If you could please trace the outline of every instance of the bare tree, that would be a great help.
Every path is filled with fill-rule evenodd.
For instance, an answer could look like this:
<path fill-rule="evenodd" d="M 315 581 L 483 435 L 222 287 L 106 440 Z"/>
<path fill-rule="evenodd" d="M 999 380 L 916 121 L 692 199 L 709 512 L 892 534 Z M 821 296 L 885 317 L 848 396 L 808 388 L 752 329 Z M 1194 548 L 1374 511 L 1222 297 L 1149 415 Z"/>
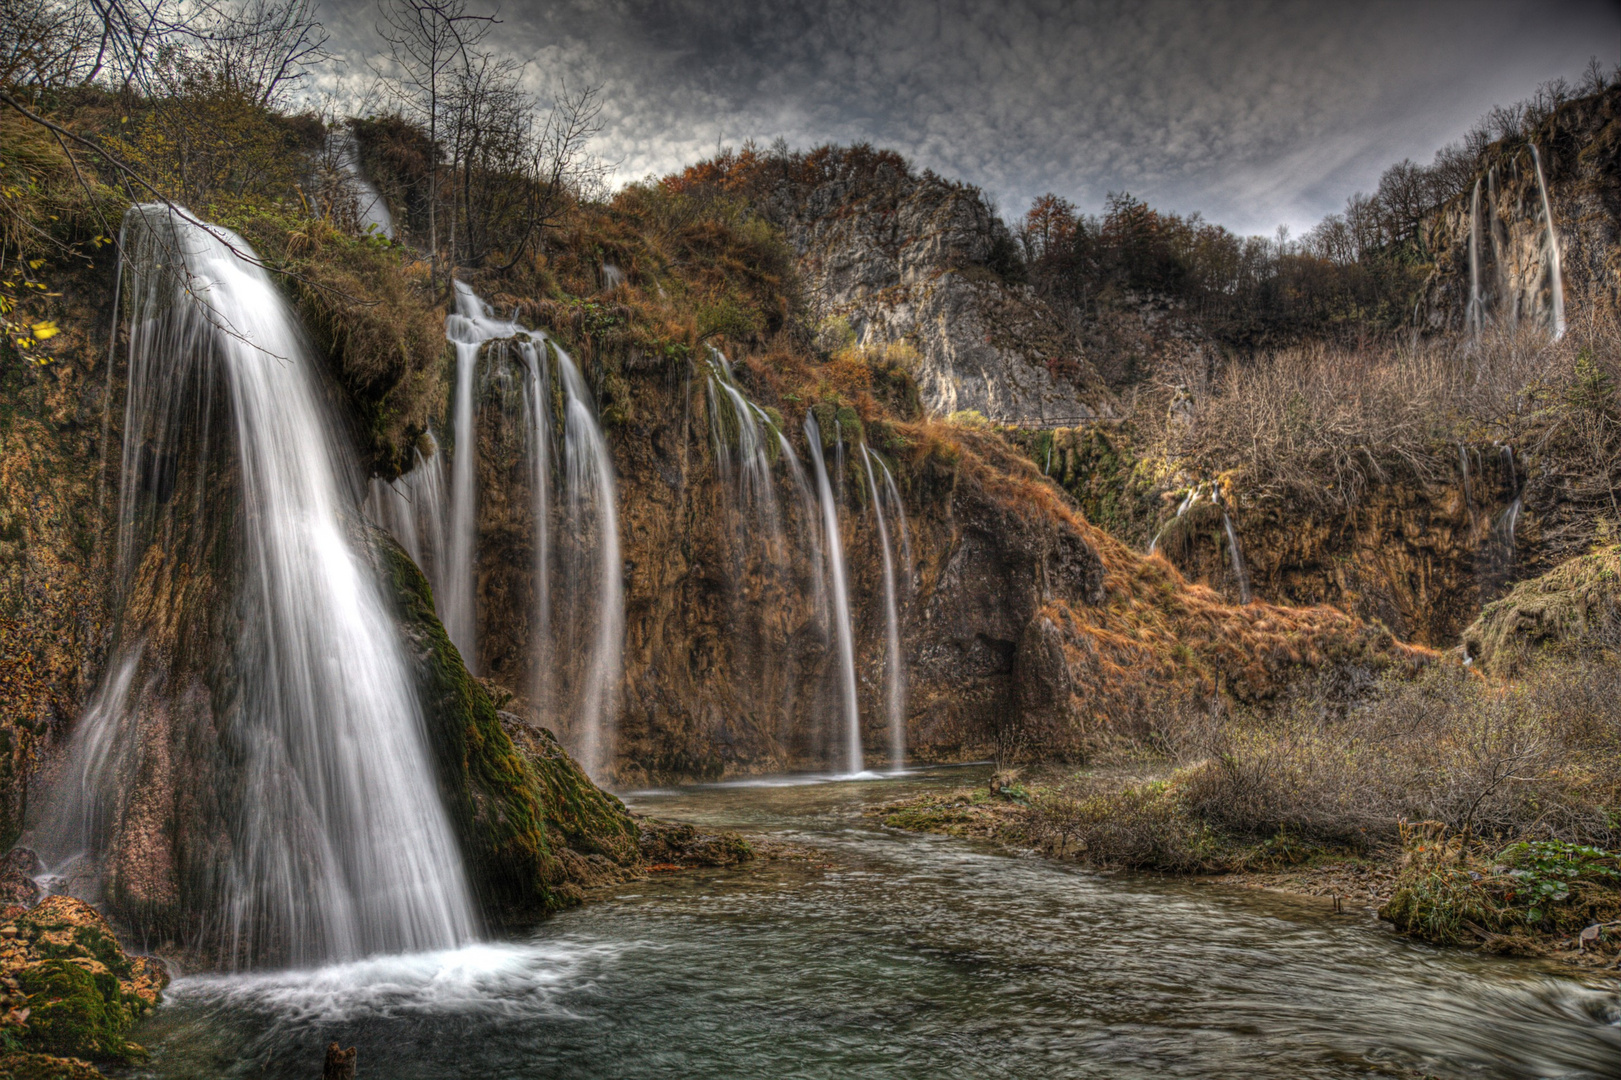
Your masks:
<path fill-rule="evenodd" d="M 268 107 L 304 78 L 310 66 L 329 58 L 324 48 L 329 36 L 314 16 L 314 0 L 242 0 L 227 7 L 216 8 L 214 18 L 201 35 L 199 62 L 220 73 L 229 85 L 261 107 Z"/>
<path fill-rule="evenodd" d="M 468 72 L 469 51 L 478 45 L 498 19 L 467 13 L 465 0 L 379 0 L 381 21 L 376 28 L 388 45 L 391 70 L 386 77 L 401 103 L 427 127 L 431 146 L 435 148 L 429 163 L 429 236 L 430 258 L 436 270 L 439 246 L 437 225 L 439 132 L 448 92 L 457 72 Z"/>

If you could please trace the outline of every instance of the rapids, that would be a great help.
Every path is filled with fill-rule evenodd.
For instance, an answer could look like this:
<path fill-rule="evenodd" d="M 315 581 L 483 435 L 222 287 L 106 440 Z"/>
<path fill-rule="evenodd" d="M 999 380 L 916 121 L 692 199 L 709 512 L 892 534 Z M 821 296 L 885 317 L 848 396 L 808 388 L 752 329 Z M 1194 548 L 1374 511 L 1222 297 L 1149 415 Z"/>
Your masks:
<path fill-rule="evenodd" d="M 630 805 L 645 812 L 808 843 L 817 853 L 749 868 L 662 875 L 624 886 L 551 920 L 527 938 L 414 956 L 382 957 L 305 972 L 181 978 L 136 1037 L 152 1050 L 151 1078 L 314 1077 L 329 1039 L 358 1046 L 361 1075 L 399 1079 L 572 1077 L 1079 1077 L 1320 1078 L 1428 1075 L 1443 1078 L 1599 1077 L 1621 1070 L 1621 1001 L 1612 984 L 1588 984 L 1560 969 L 1425 946 L 1397 937 L 1365 913 L 1334 915 L 1326 904 L 1196 882 L 1096 873 L 1042 859 L 1002 854 L 959 839 L 889 831 L 861 814 L 866 804 L 927 787 L 983 780 L 983 769 L 945 769 L 886 780 L 819 783 L 808 777 L 629 795 Z"/>

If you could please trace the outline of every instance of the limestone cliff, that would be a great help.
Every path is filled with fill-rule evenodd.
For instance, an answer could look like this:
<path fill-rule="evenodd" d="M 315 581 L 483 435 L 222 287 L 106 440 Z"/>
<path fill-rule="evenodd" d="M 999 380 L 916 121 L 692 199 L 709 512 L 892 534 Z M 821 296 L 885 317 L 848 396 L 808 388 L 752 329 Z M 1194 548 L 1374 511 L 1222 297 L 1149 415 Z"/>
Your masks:
<path fill-rule="evenodd" d="M 925 406 L 936 415 L 971 410 L 1004 422 L 1110 415 L 1114 398 L 1088 360 L 1074 330 L 1017 278 L 1014 241 L 980 190 L 911 169 L 898 155 L 865 147 L 829 148 L 784 160 L 781 167 L 739 165 L 753 201 L 783 228 L 794 250 L 811 320 L 835 338 L 846 326 L 861 346 L 904 344 L 913 352 L 909 365 Z"/>
<path fill-rule="evenodd" d="M 1453 197 L 1429 219 L 1425 243 L 1436 263 L 1422 295 L 1422 325 L 1427 332 L 1468 330 L 1471 289 L 1470 243 L 1474 235 L 1479 286 L 1486 324 L 1501 327 L 1520 325 L 1551 326 L 1553 293 L 1547 258 L 1548 231 L 1531 145 L 1536 145 L 1559 239 L 1566 302 L 1612 306 L 1621 295 L 1621 87 L 1565 103 L 1527 138 L 1505 139 L 1492 145 L 1481 158 L 1478 191 L 1473 187 Z"/>

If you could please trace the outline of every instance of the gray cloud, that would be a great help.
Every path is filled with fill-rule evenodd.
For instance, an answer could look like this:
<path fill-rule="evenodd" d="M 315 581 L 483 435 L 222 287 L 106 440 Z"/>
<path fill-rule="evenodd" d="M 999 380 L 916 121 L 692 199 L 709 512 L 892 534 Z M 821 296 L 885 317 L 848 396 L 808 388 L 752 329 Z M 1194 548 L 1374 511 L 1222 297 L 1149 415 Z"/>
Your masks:
<path fill-rule="evenodd" d="M 1095 211 L 1111 190 L 1128 190 L 1160 207 L 1194 211 L 1241 231 L 1270 232 L 1281 222 L 1298 231 L 1375 183 L 1382 168 L 1406 156 L 1424 161 L 1493 105 L 1525 97 L 1546 78 L 1576 75 L 1592 53 L 1614 64 L 1621 41 L 1621 18 L 1611 3 L 1490 0 L 1351 4 L 1206 2 L 1005 3 L 701 2 L 697 0 L 566 0 L 538 5 L 508 0 L 490 44 L 530 64 L 529 79 L 538 91 L 564 79 L 602 84 L 607 128 L 597 148 L 627 180 L 671 171 L 729 145 L 781 136 L 796 146 L 864 140 L 899 150 L 921 166 L 982 185 L 1010 215 L 1049 189 Z M 345 89 L 362 86 L 363 57 L 377 47 L 370 6 L 333 3 L 323 15 L 350 61 Z"/>

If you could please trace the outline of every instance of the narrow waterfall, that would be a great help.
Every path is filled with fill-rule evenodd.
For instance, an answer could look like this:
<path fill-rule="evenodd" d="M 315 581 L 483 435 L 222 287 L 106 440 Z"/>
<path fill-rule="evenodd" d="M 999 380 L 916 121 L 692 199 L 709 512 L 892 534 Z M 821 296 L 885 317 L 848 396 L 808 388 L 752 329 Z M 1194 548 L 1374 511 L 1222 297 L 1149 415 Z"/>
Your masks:
<path fill-rule="evenodd" d="M 554 342 L 547 342 L 556 359 L 564 398 L 564 506 L 571 545 L 566 553 L 564 582 L 576 617 L 570 625 L 590 625 L 593 635 L 578 697 L 576 758 L 594 779 L 604 779 L 613 762 L 613 709 L 622 667 L 624 631 L 623 572 L 618 533 L 616 487 L 609 450 L 595 414 L 594 399 L 572 358 Z"/>
<path fill-rule="evenodd" d="M 151 204 L 129 210 L 124 264 L 132 307 L 118 546 L 126 567 L 168 547 L 185 521 L 174 513 L 237 514 L 230 527 L 243 580 L 236 597 L 235 690 L 221 734 L 240 782 L 214 794 L 228 805 L 228 856 L 218 870 L 223 906 L 219 918 L 227 961 L 241 966 L 266 957 L 298 963 L 450 947 L 474 937 L 476 921 L 459 853 L 437 790 L 413 679 L 385 597 L 348 525 L 357 511 L 345 449 L 335 440 L 301 331 L 279 292 L 239 236 Z M 139 644 L 122 644 L 68 770 L 88 789 L 116 791 L 119 773 L 142 748 L 126 704 L 140 664 Z M 174 477 L 174 459 L 207 443 L 211 399 L 228 409 L 243 501 L 237 510 L 206 502 L 176 511 L 153 471 Z"/>
<path fill-rule="evenodd" d="M 1484 320 L 1484 304 L 1480 283 L 1480 234 L 1479 217 L 1481 186 L 1481 179 L 1477 177 L 1472 194 L 1470 214 L 1469 256 L 1470 274 L 1470 296 L 1465 319 L 1471 334 L 1478 338 L 1483 328 Z"/>
<path fill-rule="evenodd" d="M 486 304 L 463 282 L 454 282 L 457 310 L 446 317 L 446 337 L 454 346 L 457 361 L 453 408 L 450 501 L 450 515 L 446 530 L 446 550 L 438 584 L 443 592 L 437 598 L 440 618 L 469 671 L 478 672 L 476 605 L 476 558 L 478 509 L 476 407 L 478 357 L 484 342 L 526 333 L 514 322 L 497 320 Z"/>
<path fill-rule="evenodd" d="M 1547 247 L 1546 262 L 1550 279 L 1552 312 L 1552 338 L 1556 341 L 1563 337 L 1566 330 L 1560 245 L 1538 150 L 1533 143 L 1531 147 L 1547 232 L 1546 243 Z"/>
<path fill-rule="evenodd" d="M 834 625 L 841 668 L 842 709 L 846 726 L 846 767 L 849 774 L 854 775 L 863 772 L 862 750 L 855 667 L 853 633 L 837 507 L 823 458 L 821 432 L 813 413 L 807 412 L 804 426 L 819 491 L 831 578 Z"/>
<path fill-rule="evenodd" d="M 886 623 L 886 702 L 890 741 L 890 768 L 896 772 L 904 771 L 905 763 L 905 676 L 900 641 L 896 583 L 889 534 L 885 520 L 884 507 L 874 475 L 872 457 L 864 440 L 860 447 L 882 551 Z"/>
<path fill-rule="evenodd" d="M 375 233 L 389 239 L 394 235 L 393 221 L 386 202 L 365 174 L 359 160 L 359 146 L 352 131 L 346 128 L 334 136 L 337 141 L 336 150 L 338 167 L 346 177 L 356 199 L 358 225 L 362 233 Z"/>
<path fill-rule="evenodd" d="M 1252 599 L 1250 586 L 1241 550 L 1232 521 L 1224 505 L 1222 511 L 1224 529 L 1228 543 L 1231 565 L 1239 586 L 1241 602 L 1247 605 Z"/>
<path fill-rule="evenodd" d="M 1511 501 L 1499 519 L 1498 528 L 1502 543 L 1506 561 L 1512 561 L 1516 552 L 1516 532 L 1523 505 L 1523 495 L 1517 474 L 1514 451 L 1510 446 L 1505 445 L 1500 449 L 1510 478 Z"/>
<path fill-rule="evenodd" d="M 1503 226 L 1496 211 L 1498 205 L 1495 184 L 1495 167 L 1491 167 L 1486 174 L 1488 202 L 1493 211 L 1488 215 L 1495 281 L 1495 294 L 1498 299 L 1498 320 L 1505 314 L 1503 310 L 1505 297 L 1509 300 L 1506 313 L 1511 327 L 1516 327 L 1518 322 L 1518 291 L 1512 287 L 1509 271 L 1504 259 L 1503 251 L 1507 244 L 1503 231 Z"/>
<path fill-rule="evenodd" d="M 544 340 L 537 346 L 533 340 L 522 340 L 519 346 L 527 369 L 526 400 L 530 438 L 531 481 L 533 485 L 535 532 L 533 574 L 533 600 L 534 622 L 531 628 L 531 651 L 534 668 L 531 693 L 542 715 L 549 715 L 553 709 L 554 693 L 552 638 L 551 558 L 553 429 L 552 381 Z"/>
<path fill-rule="evenodd" d="M 430 431 L 423 437 L 428 446 L 427 456 L 418 448 L 413 455 L 413 469 L 391 482 L 375 477 L 370 480 L 368 493 L 363 508 L 368 518 L 395 538 L 423 571 L 437 594 L 441 587 L 436 567 L 444 551 L 443 531 L 447 516 L 447 493 L 443 455 Z"/>
<path fill-rule="evenodd" d="M 893 475 L 880 457 L 878 464 L 885 478 L 886 488 L 891 500 L 899 527 L 908 590 L 913 588 L 914 561 L 908 526 L 902 499 Z"/>
<path fill-rule="evenodd" d="M 1472 503 L 1468 457 L 1464 444 L 1460 440 L 1458 447 L 1463 490 L 1465 514 L 1468 518 Z"/>

